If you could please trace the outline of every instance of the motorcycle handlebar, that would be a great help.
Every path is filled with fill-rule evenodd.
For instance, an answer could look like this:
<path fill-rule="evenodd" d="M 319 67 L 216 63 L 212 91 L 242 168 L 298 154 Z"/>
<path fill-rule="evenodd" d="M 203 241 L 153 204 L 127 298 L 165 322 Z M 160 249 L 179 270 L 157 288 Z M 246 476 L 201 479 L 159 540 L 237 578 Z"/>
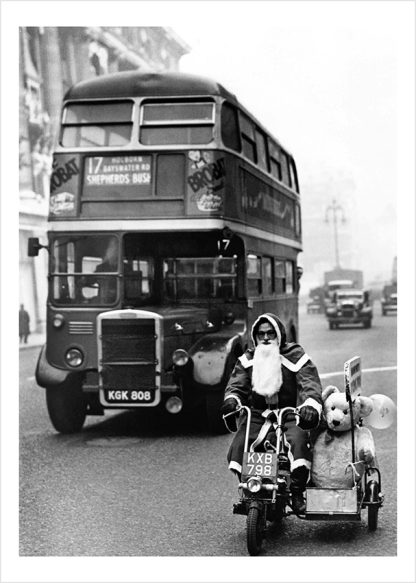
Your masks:
<path fill-rule="evenodd" d="M 285 407 L 280 409 L 276 409 L 278 417 L 281 418 L 286 414 L 292 412 L 294 415 L 299 416 L 299 413 L 298 408 L 292 407 Z M 243 405 L 237 405 L 237 408 L 229 413 L 223 415 L 223 419 L 227 419 L 226 418 L 237 414 L 241 412 L 242 410 L 246 410 L 246 412 L 250 411 L 250 407 Z"/>

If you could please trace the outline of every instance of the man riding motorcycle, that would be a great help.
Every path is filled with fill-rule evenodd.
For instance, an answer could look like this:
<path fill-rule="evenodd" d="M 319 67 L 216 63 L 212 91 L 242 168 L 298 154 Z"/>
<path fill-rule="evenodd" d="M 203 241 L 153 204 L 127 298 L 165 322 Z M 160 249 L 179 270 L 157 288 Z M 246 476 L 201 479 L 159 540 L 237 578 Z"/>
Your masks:
<path fill-rule="evenodd" d="M 299 415 L 288 419 L 284 438 L 290 462 L 292 507 L 295 512 L 299 514 L 305 511 L 304 493 L 312 461 L 311 448 L 308 430 L 316 428 L 319 424 L 322 407 L 322 388 L 317 369 L 299 344 L 287 342 L 284 324 L 275 314 L 264 313 L 254 323 L 250 334 L 255 348 L 249 348 L 238 360 L 228 382 L 221 411 L 223 416 L 236 410 L 239 405 L 249 406 L 252 411 L 249 442 L 264 443 L 267 439 L 272 443 L 275 436 L 271 422 L 276 420 L 273 410 L 285 407 L 297 407 Z M 241 478 L 242 463 L 246 425 L 246 417 L 238 426 L 234 417 L 228 417 L 227 424 L 231 431 L 236 431 L 227 456 L 229 468 Z"/>

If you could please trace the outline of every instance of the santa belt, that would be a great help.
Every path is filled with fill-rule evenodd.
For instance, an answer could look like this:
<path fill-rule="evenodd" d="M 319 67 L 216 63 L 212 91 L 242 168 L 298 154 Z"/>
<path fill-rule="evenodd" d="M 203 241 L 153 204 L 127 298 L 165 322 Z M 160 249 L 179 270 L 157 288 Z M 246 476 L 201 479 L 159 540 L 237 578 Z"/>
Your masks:
<path fill-rule="evenodd" d="M 263 443 L 266 438 L 271 427 L 277 427 L 277 422 L 276 424 L 278 413 L 278 409 L 267 409 L 262 412 L 262 417 L 265 417 L 265 421 L 260 429 L 256 439 L 253 442 L 250 447 L 250 452 L 254 451 L 254 449 Z"/>
<path fill-rule="evenodd" d="M 266 410 L 262 412 L 262 416 L 266 418 L 256 438 L 250 447 L 250 452 L 254 451 L 255 447 L 261 445 L 265 439 L 271 427 L 275 426 L 275 422 L 277 418 L 277 410 L 275 411 L 270 409 L 266 409 Z"/>
<path fill-rule="evenodd" d="M 268 408 L 266 407 L 270 407 L 270 406 L 267 402 L 264 396 L 258 394 L 253 391 L 251 395 L 251 405 L 253 409 L 259 409 L 263 411 L 264 410 Z"/>

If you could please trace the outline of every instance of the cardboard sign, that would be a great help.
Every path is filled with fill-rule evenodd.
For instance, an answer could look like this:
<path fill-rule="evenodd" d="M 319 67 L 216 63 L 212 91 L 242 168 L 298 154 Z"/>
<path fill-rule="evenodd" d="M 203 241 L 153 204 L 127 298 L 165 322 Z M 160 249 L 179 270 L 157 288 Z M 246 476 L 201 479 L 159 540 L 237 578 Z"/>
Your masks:
<path fill-rule="evenodd" d="M 358 396 L 361 392 L 361 358 L 357 356 L 349 360 L 344 363 L 344 370 L 345 390 L 347 397 L 352 396 L 350 397 Z"/>

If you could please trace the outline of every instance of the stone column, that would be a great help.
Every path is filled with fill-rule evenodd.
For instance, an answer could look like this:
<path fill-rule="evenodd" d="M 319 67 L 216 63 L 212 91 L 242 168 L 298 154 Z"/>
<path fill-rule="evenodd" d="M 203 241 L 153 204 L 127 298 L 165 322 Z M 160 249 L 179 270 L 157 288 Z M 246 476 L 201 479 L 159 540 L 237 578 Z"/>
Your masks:
<path fill-rule="evenodd" d="M 63 78 L 61 48 L 59 34 L 57 27 L 44 27 L 43 40 L 41 44 L 42 65 L 44 77 L 43 79 L 44 85 L 44 97 L 46 108 L 50 116 L 52 132 L 55 147 L 57 143 L 61 109 L 63 96 Z"/>

